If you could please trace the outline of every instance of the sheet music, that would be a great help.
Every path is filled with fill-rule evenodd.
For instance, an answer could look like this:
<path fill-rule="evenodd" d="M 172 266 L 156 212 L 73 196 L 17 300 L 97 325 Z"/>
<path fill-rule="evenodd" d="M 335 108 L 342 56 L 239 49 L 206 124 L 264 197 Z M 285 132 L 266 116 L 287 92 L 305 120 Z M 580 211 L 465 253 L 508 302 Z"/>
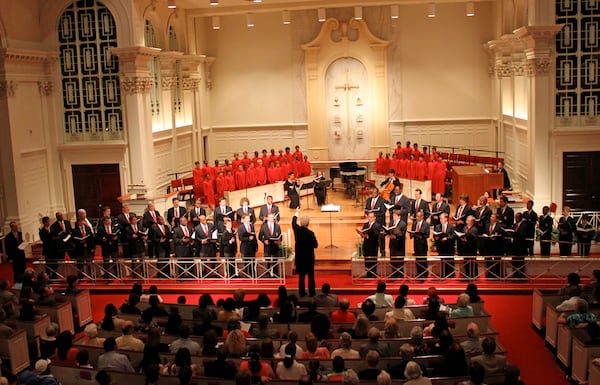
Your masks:
<path fill-rule="evenodd" d="M 329 204 L 321 206 L 321 211 L 324 212 L 340 212 L 341 208 L 341 206 L 339 205 L 332 204 Z"/>

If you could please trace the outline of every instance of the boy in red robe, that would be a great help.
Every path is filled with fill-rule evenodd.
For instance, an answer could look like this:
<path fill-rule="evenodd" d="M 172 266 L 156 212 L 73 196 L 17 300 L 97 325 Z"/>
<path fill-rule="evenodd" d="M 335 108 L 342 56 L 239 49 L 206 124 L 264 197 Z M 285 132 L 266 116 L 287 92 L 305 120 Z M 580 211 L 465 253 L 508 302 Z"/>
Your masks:
<path fill-rule="evenodd" d="M 225 191 L 234 191 L 236 190 L 235 179 L 231 170 L 229 170 L 226 172 L 225 179 Z"/>
<path fill-rule="evenodd" d="M 302 175 L 304 176 L 308 176 L 312 174 L 311 164 L 309 160 L 307 155 L 306 154 L 303 158 L 302 167 Z"/>
<path fill-rule="evenodd" d="M 227 188 L 227 182 L 222 170 L 220 171 L 219 171 L 215 180 L 215 188 L 216 196 L 218 197 L 222 197 Z"/>
<path fill-rule="evenodd" d="M 376 173 L 380 175 L 384 175 L 385 174 L 385 170 L 384 165 L 385 159 L 383 155 L 383 152 L 379 152 L 379 155 L 377 159 L 376 157 L 375 167 Z"/>
<path fill-rule="evenodd" d="M 257 186 L 256 169 L 253 164 L 254 163 L 250 162 L 248 167 L 246 170 L 246 175 L 247 185 L 249 188 Z"/>
<path fill-rule="evenodd" d="M 247 181 L 246 172 L 244 169 L 242 164 L 239 164 L 237 170 L 235 174 L 235 184 L 236 190 L 246 189 L 247 185 Z"/>
<path fill-rule="evenodd" d="M 416 179 L 420 181 L 424 181 L 425 179 L 427 164 L 425 163 L 423 155 L 422 154 L 419 156 L 419 160 L 420 161 L 416 162 Z"/>
<path fill-rule="evenodd" d="M 214 209 L 216 203 L 215 200 L 215 195 L 214 180 L 212 179 L 211 178 L 210 174 L 205 174 L 205 179 L 203 184 L 204 196 L 204 202 L 212 208 L 210 209 Z"/>
<path fill-rule="evenodd" d="M 280 170 L 275 167 L 276 162 L 272 161 L 271 160 L 270 166 L 267 170 L 267 175 L 268 183 L 272 184 L 273 183 L 277 182 L 279 179 L 280 174 Z"/>
<path fill-rule="evenodd" d="M 257 166 L 255 169 L 255 173 L 257 184 L 257 185 L 261 186 L 266 184 L 267 182 L 267 170 L 263 165 L 263 161 L 264 160 L 260 159 L 257 162 Z"/>

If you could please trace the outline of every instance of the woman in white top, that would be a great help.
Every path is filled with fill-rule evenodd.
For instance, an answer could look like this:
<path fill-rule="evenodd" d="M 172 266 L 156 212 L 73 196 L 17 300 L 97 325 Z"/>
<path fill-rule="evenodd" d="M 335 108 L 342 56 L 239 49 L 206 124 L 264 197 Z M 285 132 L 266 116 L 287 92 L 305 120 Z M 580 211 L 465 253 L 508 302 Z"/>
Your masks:
<path fill-rule="evenodd" d="M 332 359 L 338 356 L 347 359 L 355 359 L 360 358 L 359 352 L 351 348 L 352 344 L 352 338 L 350 334 L 345 332 L 340 335 L 339 342 L 341 347 L 334 350 L 331 355 Z"/>
<path fill-rule="evenodd" d="M 302 364 L 297 362 L 294 357 L 296 354 L 296 348 L 295 344 L 288 344 L 285 349 L 285 353 L 286 355 L 283 361 L 278 362 L 276 369 L 276 374 L 279 379 L 284 380 L 299 380 L 302 376 L 307 374 L 306 367 Z"/>

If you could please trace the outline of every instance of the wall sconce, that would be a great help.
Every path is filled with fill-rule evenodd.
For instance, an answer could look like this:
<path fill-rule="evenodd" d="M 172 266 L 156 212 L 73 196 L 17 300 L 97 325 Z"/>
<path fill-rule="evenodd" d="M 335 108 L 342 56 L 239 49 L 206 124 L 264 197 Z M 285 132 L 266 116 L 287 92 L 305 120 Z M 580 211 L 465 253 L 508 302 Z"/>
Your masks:
<path fill-rule="evenodd" d="M 209 5 L 212 6 L 218 6 L 219 4 L 219 0 L 209 0 Z"/>
<path fill-rule="evenodd" d="M 253 27 L 255 26 L 254 21 L 253 15 L 251 13 L 247 13 L 249 14 L 246 14 L 246 19 L 247 27 Z"/>
<path fill-rule="evenodd" d="M 176 9 L 177 7 L 176 3 L 175 5 L 175 0 L 168 0 L 167 4 L 167 8 L 172 9 Z"/>
<path fill-rule="evenodd" d="M 362 20 L 363 16 L 363 11 L 361 6 L 356 6 L 358 7 L 354 7 L 354 19 L 357 20 Z"/>
<path fill-rule="evenodd" d="M 324 8 L 318 8 L 318 21 L 321 22 L 325 22 L 326 20 L 326 9 Z"/>
<path fill-rule="evenodd" d="M 475 6 L 473 2 L 468 2 L 466 5 L 466 15 L 467 17 L 471 17 L 475 16 Z"/>

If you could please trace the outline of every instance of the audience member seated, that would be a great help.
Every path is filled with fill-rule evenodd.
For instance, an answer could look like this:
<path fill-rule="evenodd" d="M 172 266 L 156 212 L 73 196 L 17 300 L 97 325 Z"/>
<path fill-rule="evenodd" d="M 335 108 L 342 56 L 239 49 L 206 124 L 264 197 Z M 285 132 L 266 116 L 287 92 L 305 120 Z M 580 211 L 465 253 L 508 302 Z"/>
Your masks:
<path fill-rule="evenodd" d="M 78 281 L 78 277 L 75 275 L 69 275 L 67 278 L 66 282 L 66 286 L 64 294 L 67 295 L 74 295 L 79 293 L 82 291 L 77 286 Z"/>
<path fill-rule="evenodd" d="M 438 316 L 440 312 L 440 304 L 438 301 L 434 300 L 428 300 L 427 304 L 427 308 L 421 311 L 422 318 L 424 318 L 427 320 L 435 320 Z"/>
<path fill-rule="evenodd" d="M 367 299 L 361 303 L 361 309 L 363 313 L 369 321 L 377 321 L 378 317 L 374 314 L 376 309 L 376 305 L 375 304 L 372 300 L 368 299 Z"/>
<path fill-rule="evenodd" d="M 250 353 L 249 360 L 245 360 L 240 363 L 239 371 L 250 371 L 252 378 L 252 383 L 256 384 L 259 383 L 263 384 L 268 382 L 275 377 L 273 370 L 268 362 L 261 361 L 259 352 L 255 351 Z"/>
<path fill-rule="evenodd" d="M 350 306 L 350 302 L 347 298 L 343 298 L 343 299 L 339 301 L 339 309 L 331 313 L 330 317 L 331 323 L 351 323 L 355 322 L 356 318 L 355 314 L 349 311 L 348 310 Z"/>
<path fill-rule="evenodd" d="M 338 306 L 338 295 L 330 293 L 331 287 L 329 283 L 324 283 L 321 288 L 321 292 L 313 297 L 313 303 L 320 307 L 334 307 Z"/>
<path fill-rule="evenodd" d="M 360 380 L 371 381 L 376 380 L 381 372 L 381 370 L 377 368 L 379 361 L 380 357 L 379 353 L 375 350 L 369 350 L 367 354 L 366 353 L 366 358 L 367 368 L 363 369 L 358 372 L 358 376 Z"/>
<path fill-rule="evenodd" d="M 368 334 L 368 342 L 362 345 L 359 349 L 359 353 L 361 358 L 365 358 L 369 350 L 374 350 L 378 352 L 380 357 L 390 357 L 390 349 L 389 344 L 385 343 L 379 341 L 380 337 L 380 331 L 375 327 L 370 327 Z"/>
<path fill-rule="evenodd" d="M 322 340 L 332 338 L 331 325 L 329 317 L 322 313 L 318 313 L 312 318 L 310 326 L 311 332 L 315 335 L 317 339 Z"/>
<path fill-rule="evenodd" d="M 581 281 L 580 277 L 577 273 L 573 272 L 569 274 L 568 273 L 567 280 L 568 284 L 560 289 L 558 293 L 559 295 L 568 296 L 570 289 L 575 288 L 581 289 L 580 285 Z"/>
<path fill-rule="evenodd" d="M 438 295 L 437 290 L 434 286 L 428 288 L 428 292 L 426 297 L 424 298 L 423 303 L 424 304 L 429 304 L 433 301 L 438 302 L 440 306 L 445 304 L 445 302 L 443 298 Z"/>
<path fill-rule="evenodd" d="M 133 373 L 134 370 L 127 356 L 116 351 L 116 341 L 114 337 L 108 337 L 104 342 L 104 349 L 105 353 L 99 356 L 97 363 L 98 369 L 102 369 L 114 371 L 129 372 Z"/>
<path fill-rule="evenodd" d="M 37 282 L 36 292 L 38 295 L 37 304 L 41 306 L 52 306 L 56 305 L 56 301 L 54 295 L 54 290 L 50 286 L 48 273 L 44 272 L 38 273 Z"/>
<path fill-rule="evenodd" d="M 342 382 L 345 369 L 345 365 L 344 358 L 339 355 L 335 356 L 334 357 L 332 353 L 332 372 L 330 372 L 325 375 L 326 381 L 331 382 Z M 357 359 L 358 357 L 358 351 L 357 353 Z"/>
<path fill-rule="evenodd" d="M 588 305 L 586 301 L 580 298 L 577 302 L 575 309 L 575 313 L 565 316 L 565 313 L 561 313 L 557 321 L 560 324 L 565 324 L 572 328 L 583 328 L 587 327 L 587 324 L 593 322 L 597 322 L 597 318 L 595 314 L 589 311 Z"/>
<path fill-rule="evenodd" d="M 484 385 L 485 374 L 486 376 L 485 368 L 479 363 L 475 362 L 470 366 L 469 371 L 470 380 L 458 383 L 458 385 Z"/>
<path fill-rule="evenodd" d="M 308 332 L 305 337 L 306 351 L 303 352 L 302 357 L 304 359 L 330 359 L 330 355 L 329 350 L 325 347 L 319 347 L 319 341 L 313 333 Z"/>
<path fill-rule="evenodd" d="M 501 373 L 503 372 L 506 365 L 506 357 L 503 355 L 495 353 L 496 349 L 496 343 L 494 337 L 485 337 L 482 342 L 482 347 L 483 353 L 480 355 L 471 358 L 471 362 L 472 364 L 476 362 L 481 364 L 485 369 L 486 375 L 491 375 Z"/>
<path fill-rule="evenodd" d="M 392 366 L 388 367 L 388 371 L 393 379 L 405 379 L 405 372 L 408 362 L 413 361 L 415 354 L 415 350 L 411 345 L 407 344 L 402 344 L 399 349 L 399 353 L 401 361 L 396 364 Z M 422 372 L 426 372 L 426 368 L 423 364 L 419 364 L 421 368 Z"/>
<path fill-rule="evenodd" d="M 292 323 L 296 322 L 296 318 L 295 305 L 291 300 L 283 300 L 279 308 L 279 311 L 273 315 L 273 321 L 279 323 Z"/>
<path fill-rule="evenodd" d="M 377 285 L 376 293 L 366 298 L 372 300 L 375 304 L 377 308 L 389 308 L 393 307 L 393 299 L 391 295 L 385 293 L 386 287 L 386 282 L 380 281 Z"/>
<path fill-rule="evenodd" d="M 183 366 L 181 367 L 180 367 L 177 373 L 177 377 L 179 381 L 179 385 L 191 385 L 191 381 L 194 374 L 192 368 L 189 366 Z"/>
<path fill-rule="evenodd" d="M 463 376 L 467 374 L 468 370 L 467 360 L 464 351 L 460 345 L 455 342 L 450 345 L 439 364 L 434 370 L 435 376 Z"/>
<path fill-rule="evenodd" d="M 226 298 L 222 305 L 222 310 L 219 311 L 217 315 L 217 321 L 225 322 L 229 320 L 229 318 L 233 317 L 238 315 L 235 310 L 235 303 L 233 299 L 234 298 Z"/>
<path fill-rule="evenodd" d="M 225 346 L 227 347 L 229 355 L 232 357 L 238 358 L 243 356 L 247 353 L 246 340 L 241 330 L 234 330 L 230 332 L 225 341 Z"/>
<path fill-rule="evenodd" d="M 406 298 L 402 296 L 398 296 L 394 302 L 394 309 L 390 311 L 385 314 L 385 319 L 402 320 L 414 320 L 415 318 L 414 313 L 410 309 L 404 308 L 406 302 Z"/>
<path fill-rule="evenodd" d="M 110 374 L 105 370 L 101 370 L 97 372 L 95 377 L 94 378 L 99 385 L 110 385 L 112 384 L 112 380 Z"/>
<path fill-rule="evenodd" d="M 277 363 L 276 370 L 276 374 L 279 379 L 284 380 L 299 380 L 301 376 L 308 374 L 306 368 L 303 364 L 299 363 L 295 360 L 296 352 L 296 348 L 295 344 L 287 344 L 285 350 L 285 358 L 281 361 Z"/>
<path fill-rule="evenodd" d="M 317 304 L 315 303 L 310 303 L 308 306 L 307 311 L 298 314 L 298 322 L 301 323 L 310 323 L 315 315 L 320 314 L 322 314 L 317 311 Z"/>
<path fill-rule="evenodd" d="M 49 358 L 55 354 L 57 345 L 57 338 L 56 338 L 59 328 L 56 323 L 52 322 L 46 328 L 46 336 L 40 336 L 39 341 L 40 357 L 44 359 Z M 2 311 L 0 310 L 0 316 Z M 2 337 L 8 337 L 7 335 Z"/>
<path fill-rule="evenodd" d="M 14 333 L 14 329 L 7 325 L 6 322 L 6 313 L 4 309 L 0 309 L 0 337 L 5 338 L 7 338 Z"/>
<path fill-rule="evenodd" d="M 153 316 L 151 312 L 143 312 L 140 317 L 138 321 L 138 325 L 135 328 L 136 331 L 142 333 L 149 333 L 150 331 L 159 326 L 153 320 Z"/>
<path fill-rule="evenodd" d="M 273 359 L 275 356 L 275 349 L 273 341 L 271 338 L 265 338 L 260 341 L 260 352 L 261 356 L 265 359 Z"/>
<path fill-rule="evenodd" d="M 261 314 L 259 317 L 255 328 L 251 329 L 250 333 L 253 337 L 258 338 L 267 338 L 276 339 L 280 337 L 279 331 L 275 328 L 269 327 L 269 316 L 266 314 Z"/>
<path fill-rule="evenodd" d="M 460 343 L 466 355 L 471 356 L 482 353 L 482 342 L 480 336 L 480 331 L 479 327 L 476 323 L 472 322 L 467 325 L 467 339 L 466 339 Z"/>
<path fill-rule="evenodd" d="M 158 294 L 158 287 L 154 285 L 153 285 L 149 287 L 148 294 L 141 294 L 140 297 L 140 301 L 143 303 L 149 303 L 150 299 L 150 297 L 154 295 L 155 296 L 157 297 L 159 303 L 163 303 L 164 301 L 162 297 Z"/>
<path fill-rule="evenodd" d="M 117 317 L 117 310 L 114 304 L 106 304 L 104 311 L 104 317 L 99 327 L 103 330 L 110 331 L 121 330 L 123 325 L 124 320 Z"/>
<path fill-rule="evenodd" d="M 70 331 L 65 330 L 58 335 L 56 342 L 56 354 L 54 358 L 54 362 L 60 365 L 75 366 L 77 365 L 76 356 L 79 350 L 73 346 L 73 337 Z"/>
<path fill-rule="evenodd" d="M 196 355 L 200 353 L 200 346 L 197 342 L 192 340 L 189 338 L 190 332 L 189 326 L 185 325 L 181 325 L 179 328 L 179 338 L 170 343 L 170 353 L 176 353 L 179 349 L 184 347 L 188 349 L 192 355 Z"/>
<path fill-rule="evenodd" d="M 417 304 L 415 300 L 413 299 L 408 297 L 409 290 L 409 286 L 405 284 L 402 284 L 399 289 L 399 295 L 406 298 L 406 305 L 404 306 L 416 306 Z"/>
<path fill-rule="evenodd" d="M 410 332 L 410 341 L 409 343 L 413 348 L 416 356 L 420 356 L 429 354 L 429 348 L 425 343 L 423 339 L 424 335 L 423 329 L 419 326 L 414 326 Z"/>
<path fill-rule="evenodd" d="M 231 317 L 227 322 L 226 330 L 224 330 L 222 334 L 222 338 L 226 338 L 231 331 L 236 330 L 241 330 L 245 337 L 248 338 L 252 338 L 252 335 L 247 331 L 242 329 L 241 326 L 241 322 L 239 316 L 235 316 Z"/>
<path fill-rule="evenodd" d="M 295 354 L 294 358 L 298 359 L 302 358 L 303 350 L 297 343 L 298 338 L 298 334 L 296 331 L 292 330 L 288 333 L 288 342 L 284 343 L 281 344 L 280 349 L 279 355 L 282 359 L 286 356 L 285 349 L 288 345 L 294 345 L 295 347 Z"/>
<path fill-rule="evenodd" d="M 141 310 L 137 306 L 140 302 L 140 298 L 138 294 L 132 293 L 130 293 L 127 301 L 121 305 L 120 310 L 121 314 L 126 314 L 141 315 Z"/>
<path fill-rule="evenodd" d="M 177 306 L 170 306 L 170 312 L 168 316 L 166 325 L 164 330 L 165 334 L 175 334 L 179 333 L 179 329 L 183 321 L 179 313 L 179 310 Z"/>
<path fill-rule="evenodd" d="M 103 347 L 104 343 L 104 338 L 98 338 L 98 329 L 97 324 L 91 323 L 85 326 L 84 332 L 85 338 L 81 339 L 77 344 L 84 345 L 94 347 Z"/>
<path fill-rule="evenodd" d="M 207 331 L 211 330 L 215 332 L 217 336 L 222 336 L 223 331 L 221 327 L 213 324 L 209 313 L 202 313 L 202 315 L 198 322 L 194 322 L 192 329 L 192 334 L 199 336 L 204 336 Z"/>
<path fill-rule="evenodd" d="M 578 287 L 574 286 L 569 288 L 568 299 L 565 299 L 563 302 L 556 306 L 556 311 L 574 311 L 576 307 L 577 302 L 580 298 L 581 291 Z"/>
<path fill-rule="evenodd" d="M 204 366 L 204 375 L 208 377 L 222 378 L 223 379 L 231 380 L 235 378 L 237 373 L 237 366 L 234 361 L 228 360 L 228 352 L 226 346 L 220 346 L 216 353 L 216 360 L 205 360 L 203 364 Z"/>
<path fill-rule="evenodd" d="M 207 314 L 209 319 L 209 321 L 213 321 L 217 319 L 217 315 L 214 309 L 209 307 L 214 306 L 214 302 L 210 294 L 204 293 L 199 297 L 198 304 L 198 308 L 193 309 L 192 314 L 194 320 L 200 319 L 204 319 L 204 315 Z"/>
<path fill-rule="evenodd" d="M 427 326 L 424 330 L 424 335 L 428 335 L 434 337 L 439 337 L 442 331 L 449 331 L 449 327 L 447 317 L 443 314 L 439 314 L 433 323 Z"/>
<path fill-rule="evenodd" d="M 81 368 L 92 369 L 93 369 L 93 367 L 89 362 L 89 352 L 85 349 L 80 349 L 76 355 L 77 367 Z"/>
<path fill-rule="evenodd" d="M 21 306 L 18 319 L 21 321 L 33 321 L 38 317 L 39 313 L 36 306 L 35 307 L 35 302 L 33 300 L 29 300 L 21 303 Z"/>
<path fill-rule="evenodd" d="M 504 373 L 505 377 L 505 381 L 502 385 L 524 385 L 524 383 L 520 378 L 520 370 L 517 366 L 509 364 L 508 363 L 505 367 Z"/>
<path fill-rule="evenodd" d="M 306 384 L 308 385 L 312 385 L 312 383 L 317 382 L 321 382 L 324 378 L 324 377 L 321 373 L 320 361 L 318 360 L 310 360 L 308 364 L 308 376 L 302 376 L 299 381 L 299 385 L 303 380 L 303 379 L 307 377 L 311 380 L 310 384 Z"/>
<path fill-rule="evenodd" d="M 452 310 L 450 314 L 450 318 L 454 318 L 469 317 L 473 316 L 473 310 L 470 304 L 470 299 L 468 294 L 463 293 L 458 296 L 456 307 Z"/>
<path fill-rule="evenodd" d="M 203 337 L 202 344 L 201 356 L 216 356 L 217 352 L 217 348 L 218 340 L 217 333 L 213 330 L 207 330 Z M 227 345 L 227 338 L 224 345 L 227 349 L 230 356 L 231 352 L 229 349 L 229 345 L 237 349 L 238 345 L 241 352 L 236 354 L 240 356 L 245 354 L 245 340 L 243 340 L 244 346 L 240 347 L 241 343 L 234 340 L 239 336 L 237 335 L 231 338 L 231 342 Z"/>
<path fill-rule="evenodd" d="M 146 346 L 150 345 L 154 347 L 159 353 L 164 353 L 169 352 L 169 344 L 161 342 L 161 338 L 162 332 L 161 328 L 157 326 L 154 326 L 147 331 L 147 335 Z"/>
<path fill-rule="evenodd" d="M 160 301 L 158 296 L 156 295 L 150 295 L 149 298 L 148 302 L 150 306 L 143 311 L 142 314 L 151 314 L 153 318 L 154 317 L 168 317 L 168 314 L 166 310 L 161 306 L 160 305 Z"/>
<path fill-rule="evenodd" d="M 478 292 L 478 287 L 473 283 L 469 283 L 466 288 L 465 293 L 469 295 L 469 298 L 471 303 L 476 303 L 481 302 L 481 299 Z"/>
<path fill-rule="evenodd" d="M 162 370 L 161 374 L 166 375 L 178 375 L 179 371 L 183 368 L 191 368 L 192 376 L 196 376 L 200 375 L 198 366 L 196 364 L 192 364 L 190 351 L 186 348 L 182 348 L 177 351 L 174 358 L 174 362 L 165 364 Z"/>
<path fill-rule="evenodd" d="M 445 329 L 439 334 L 437 342 L 433 343 L 433 346 L 431 346 L 431 353 L 433 354 L 442 355 L 446 354 L 448 350 L 454 341 L 453 337 L 449 330 Z"/>
<path fill-rule="evenodd" d="M 339 338 L 339 348 L 335 349 L 331 354 L 331 358 L 340 357 L 346 359 L 355 359 L 360 358 L 359 352 L 352 348 L 352 336 L 346 332 L 342 332 Z"/>
<path fill-rule="evenodd" d="M 357 374 L 353 369 L 349 369 L 344 372 L 344 374 L 342 382 L 343 385 L 358 385 L 359 383 L 359 379 Z"/>
<path fill-rule="evenodd" d="M 51 374 L 50 363 L 51 361 L 48 359 L 39 359 L 35 364 L 35 371 L 37 374 L 37 381 L 34 383 L 41 385 L 60 385 L 60 382 Z"/>
<path fill-rule="evenodd" d="M 18 316 L 18 307 L 19 301 L 17 297 L 13 291 L 8 290 L 9 286 L 9 281 L 3 278 L 0 282 L 0 307 L 5 310 L 7 317 L 9 318 Z"/>
<path fill-rule="evenodd" d="M 592 282 L 584 288 L 584 292 L 589 298 L 589 307 L 598 307 L 600 304 L 600 270 L 596 269 L 593 272 L 593 276 L 594 278 Z"/>
<path fill-rule="evenodd" d="M 134 351 L 143 352 L 144 348 L 144 343 L 138 338 L 133 335 L 134 331 L 134 327 L 133 322 L 128 320 L 123 323 L 122 330 L 122 335 L 116 338 L 117 346 L 117 350 L 127 350 Z"/>
<path fill-rule="evenodd" d="M 181 295 L 177 297 L 177 304 L 180 305 L 185 305 L 187 303 L 187 299 L 185 295 Z"/>
<path fill-rule="evenodd" d="M 243 318 L 244 322 L 256 322 L 261 313 L 262 308 L 271 308 L 271 301 L 266 293 L 260 293 L 256 300 L 250 301 L 247 302 L 247 307 L 244 313 Z"/>
<path fill-rule="evenodd" d="M 364 339 L 368 338 L 369 325 L 370 325 L 369 321 L 364 314 L 359 314 L 354 324 L 351 329 L 345 330 L 350 334 L 353 339 Z"/>
<path fill-rule="evenodd" d="M 419 365 L 415 361 L 411 361 L 407 363 L 404 375 L 407 380 L 403 385 L 432 385 L 431 381 L 426 377 L 423 376 L 423 372 Z"/>
<path fill-rule="evenodd" d="M 384 324 L 384 338 L 388 338 L 392 339 L 401 337 L 400 332 L 399 325 L 398 323 L 395 319 L 391 318 L 387 318 Z"/>
<path fill-rule="evenodd" d="M 388 372 L 387 372 L 384 370 L 382 370 L 380 374 L 378 376 L 376 380 L 377 380 L 377 385 L 392 385 L 392 381 L 391 377 Z"/>

